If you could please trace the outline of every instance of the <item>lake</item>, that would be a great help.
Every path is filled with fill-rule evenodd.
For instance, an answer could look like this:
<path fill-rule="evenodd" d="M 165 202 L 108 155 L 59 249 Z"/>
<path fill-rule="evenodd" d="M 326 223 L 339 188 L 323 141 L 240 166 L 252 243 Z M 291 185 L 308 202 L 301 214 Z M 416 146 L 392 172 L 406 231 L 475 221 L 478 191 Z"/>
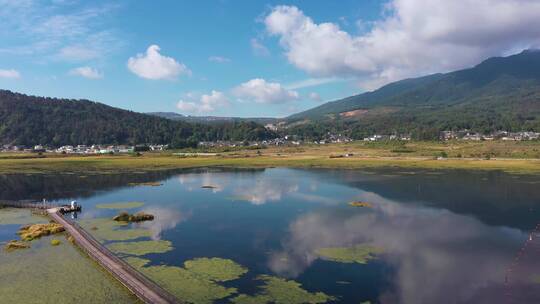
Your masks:
<path fill-rule="evenodd" d="M 540 222 L 540 176 L 512 175 L 499 172 L 407 170 L 402 169 L 354 170 L 293 169 L 272 168 L 258 170 L 206 169 L 145 173 L 95 175 L 0 175 L 0 199 L 49 199 L 63 204 L 75 198 L 84 208 L 75 220 L 120 256 L 178 296 L 199 303 L 304 303 L 540 303 L 540 237 L 535 230 Z M 138 224 L 118 225 L 109 219 L 123 210 L 133 213 L 141 211 L 155 215 L 155 220 Z M 14 238 L 15 226 L 9 225 L 0 231 L 0 242 Z M 353 201 L 367 202 L 367 206 L 350 206 Z M 123 295 L 116 295 L 120 301 L 131 301 Z"/>

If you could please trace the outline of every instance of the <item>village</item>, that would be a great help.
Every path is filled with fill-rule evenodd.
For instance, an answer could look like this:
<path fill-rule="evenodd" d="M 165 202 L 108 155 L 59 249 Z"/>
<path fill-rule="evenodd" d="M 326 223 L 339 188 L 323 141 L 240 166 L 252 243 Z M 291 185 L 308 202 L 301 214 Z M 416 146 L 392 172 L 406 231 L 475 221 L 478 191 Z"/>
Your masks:
<path fill-rule="evenodd" d="M 163 144 L 116 145 L 67 145 L 56 148 L 42 145 L 37 145 L 33 147 L 29 147 L 18 145 L 4 145 L 0 148 L 0 152 L 54 153 L 63 154 L 78 154 L 89 155 L 112 154 L 125 154 L 141 152 L 157 152 L 170 149 L 169 145 Z M 258 141 L 229 141 L 225 140 L 211 141 L 202 141 L 198 143 L 198 148 L 225 148 L 248 147 L 291 146 L 310 145 L 319 145 L 354 142 L 355 140 L 347 136 L 340 134 L 327 133 L 322 140 L 302 140 L 298 135 L 287 135 L 273 139 Z M 471 141 L 490 141 L 494 140 L 511 141 L 517 141 L 540 140 L 540 133 L 527 131 L 517 132 L 499 131 L 487 134 L 484 134 L 467 130 L 461 130 L 459 131 L 444 131 L 440 132 L 439 140 L 444 141 L 458 140 Z M 379 134 L 375 134 L 363 139 L 364 142 L 399 141 L 412 141 L 411 134 L 393 134 L 387 135 Z"/>

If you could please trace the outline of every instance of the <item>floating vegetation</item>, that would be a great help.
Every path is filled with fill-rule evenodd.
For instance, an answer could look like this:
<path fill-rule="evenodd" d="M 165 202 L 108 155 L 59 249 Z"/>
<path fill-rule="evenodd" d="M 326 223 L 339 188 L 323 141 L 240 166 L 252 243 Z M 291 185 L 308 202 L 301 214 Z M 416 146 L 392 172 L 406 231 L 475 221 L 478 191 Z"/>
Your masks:
<path fill-rule="evenodd" d="M 126 257 L 125 261 L 144 274 L 153 280 L 158 284 L 182 300 L 191 303 L 212 303 L 217 300 L 231 296 L 237 293 L 237 289 L 224 287 L 218 282 L 230 281 L 238 278 L 247 272 L 247 269 L 231 260 L 219 258 L 199 258 L 191 260 L 185 262 L 183 267 L 161 265 L 159 266 L 146 266 L 151 261 L 146 259 L 137 257 Z"/>
<path fill-rule="evenodd" d="M 142 207 L 145 204 L 142 202 L 116 202 L 118 203 L 98 204 L 97 203 L 96 208 L 103 209 L 130 209 Z"/>
<path fill-rule="evenodd" d="M 157 182 L 142 182 L 140 183 L 130 183 L 127 185 L 132 186 L 145 186 L 156 187 L 161 186 L 164 184 Z"/>
<path fill-rule="evenodd" d="M 20 249 L 25 249 L 30 248 L 30 244 L 26 242 L 15 240 L 11 240 L 5 245 L 4 249 L 9 252 L 12 251 Z"/>
<path fill-rule="evenodd" d="M 35 224 L 23 226 L 17 233 L 19 234 L 22 240 L 27 241 L 31 241 L 40 237 L 60 233 L 65 231 L 63 226 L 59 224 L 55 223 L 48 223 L 46 224 Z"/>
<path fill-rule="evenodd" d="M 359 245 L 351 247 L 339 247 L 321 248 L 317 249 L 315 253 L 321 258 L 325 260 L 343 263 L 356 263 L 365 264 L 371 260 L 376 258 L 376 255 L 381 253 L 384 251 L 381 249 L 373 246 L 365 245 Z"/>
<path fill-rule="evenodd" d="M 84 219 L 79 222 L 81 226 L 92 234 L 96 238 L 101 241 L 123 241 L 132 240 L 145 237 L 151 237 L 152 233 L 149 229 L 137 228 L 129 228 L 129 224 L 125 222 L 117 222 L 107 218 L 97 218 L 95 219 Z"/>
<path fill-rule="evenodd" d="M 335 298 L 320 292 L 312 293 L 302 288 L 301 284 L 295 281 L 267 275 L 262 275 L 257 277 L 257 279 L 263 281 L 264 283 L 259 294 L 252 296 L 243 294 L 236 297 L 231 300 L 233 303 L 240 304 L 250 304 L 255 303 L 259 304 L 266 303 L 283 304 L 324 303 L 335 300 Z"/>
<path fill-rule="evenodd" d="M 350 202 L 349 205 L 355 207 L 362 207 L 371 208 L 373 207 L 371 203 L 367 202 L 357 201 L 353 201 L 355 202 Z"/>
<path fill-rule="evenodd" d="M 2 208 L 0 211 L 0 225 L 25 225 L 35 223 L 46 223 L 49 221 L 45 218 L 33 216 L 31 210 L 27 209 L 9 208 Z"/>
<path fill-rule="evenodd" d="M 148 214 L 143 212 L 139 212 L 135 214 L 130 214 L 126 212 L 121 212 L 121 213 L 114 217 L 113 218 L 114 221 L 127 222 L 136 222 L 149 221 L 154 220 L 154 215 Z"/>
<path fill-rule="evenodd" d="M 173 266 L 152 266 L 148 267 L 143 267 L 138 269 L 158 284 L 179 298 L 187 302 L 201 304 L 212 303 L 216 300 L 225 298 L 237 293 L 237 288 L 227 288 L 213 281 L 200 276 L 184 268 Z"/>
<path fill-rule="evenodd" d="M 52 239 L 50 242 L 51 245 L 54 246 L 59 246 L 61 243 L 61 241 L 56 239 Z"/>
<path fill-rule="evenodd" d="M 50 245 L 51 237 L 44 237 L 31 242 L 31 248 L 10 252 L 0 251 L 0 287 L 1 303 L 21 304 L 25 303 L 55 303 L 59 304 L 78 303 L 113 303 L 118 304 L 137 303 L 137 299 L 110 275 L 96 266 L 94 262 L 74 246 L 66 242 L 54 247 Z M 73 288 L 68 290 L 69 284 L 76 284 L 79 288 Z"/>
<path fill-rule="evenodd" d="M 124 261 L 131 265 L 133 267 L 137 269 L 141 268 L 145 266 L 149 263 L 150 263 L 150 260 L 142 258 L 136 257 L 127 257 L 123 259 L 125 260 Z"/>
<path fill-rule="evenodd" d="M 152 241 L 123 242 L 114 243 L 107 246 L 111 251 L 118 253 L 126 254 L 130 255 L 141 256 L 152 253 L 164 253 L 173 250 L 172 243 L 169 241 L 162 240 Z"/>
<path fill-rule="evenodd" d="M 214 281 L 221 282 L 237 279 L 247 272 L 248 270 L 240 265 L 231 260 L 227 259 L 217 258 L 199 258 L 191 260 L 184 262 L 184 267 L 188 270 L 200 276 Z"/>

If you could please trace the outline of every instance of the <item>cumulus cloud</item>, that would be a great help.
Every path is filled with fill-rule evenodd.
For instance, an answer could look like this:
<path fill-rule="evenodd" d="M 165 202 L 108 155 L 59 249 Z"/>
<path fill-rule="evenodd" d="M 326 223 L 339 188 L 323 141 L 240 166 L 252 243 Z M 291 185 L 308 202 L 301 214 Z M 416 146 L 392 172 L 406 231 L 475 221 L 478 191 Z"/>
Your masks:
<path fill-rule="evenodd" d="M 187 99 L 180 100 L 177 104 L 177 108 L 182 111 L 192 113 L 205 113 L 212 112 L 216 110 L 220 107 L 224 107 L 229 105 L 229 101 L 225 94 L 221 92 L 213 90 L 210 94 L 204 94 L 197 99 L 191 94 L 186 95 Z"/>
<path fill-rule="evenodd" d="M 12 69 L 0 69 L 0 78 L 17 79 L 21 77 L 19 71 Z"/>
<path fill-rule="evenodd" d="M 73 68 L 75 69 L 70 70 L 69 74 L 72 75 L 80 76 L 85 78 L 94 79 L 98 79 L 103 78 L 103 74 L 101 72 L 94 68 L 86 66 L 82 66 L 84 67 Z"/>
<path fill-rule="evenodd" d="M 284 103 L 291 101 L 297 100 L 299 96 L 298 92 L 286 89 L 279 83 L 268 82 L 263 79 L 257 78 L 245 82 L 233 89 L 233 93 L 239 98 L 252 101 L 259 103 L 267 103 L 271 104 Z"/>
<path fill-rule="evenodd" d="M 208 59 L 209 61 L 219 63 L 227 63 L 231 62 L 231 59 L 225 57 L 219 56 L 210 56 Z"/>
<path fill-rule="evenodd" d="M 134 57 L 130 57 L 127 64 L 130 71 L 142 78 L 155 80 L 164 79 L 174 79 L 183 74 L 190 74 L 191 72 L 186 65 L 177 61 L 173 58 L 165 56 L 160 54 L 160 47 L 157 45 L 150 45 L 145 54 L 138 54 Z"/>
<path fill-rule="evenodd" d="M 436 72 L 453 70 L 473 65 L 486 57 L 503 54 L 520 49 L 540 46 L 540 2 L 528 0 L 462 0 L 458 1 L 436 0 L 391 0 L 386 6 L 384 18 L 371 24 L 371 28 L 357 35 L 346 32 L 336 23 L 317 23 L 295 6 L 276 6 L 263 20 L 269 34 L 277 36 L 289 62 L 298 68 L 316 76 L 347 76 L 352 75 L 363 80 L 364 86 L 375 87 L 385 83 L 407 77 Z"/>
<path fill-rule="evenodd" d="M 250 40 L 250 43 L 253 53 L 258 56 L 269 56 L 270 54 L 270 52 L 267 47 L 262 44 L 258 39 L 254 38 Z"/>

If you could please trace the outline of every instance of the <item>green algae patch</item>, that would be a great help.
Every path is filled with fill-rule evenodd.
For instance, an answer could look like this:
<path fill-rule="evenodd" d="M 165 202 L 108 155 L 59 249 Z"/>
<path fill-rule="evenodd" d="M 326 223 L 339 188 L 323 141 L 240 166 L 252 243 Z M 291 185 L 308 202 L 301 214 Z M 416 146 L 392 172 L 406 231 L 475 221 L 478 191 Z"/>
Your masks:
<path fill-rule="evenodd" d="M 101 241 L 123 241 L 132 240 L 145 237 L 151 237 L 152 233 L 149 229 L 139 228 L 130 228 L 128 224 L 123 222 L 117 222 L 107 218 L 99 218 L 95 219 L 89 219 L 81 220 L 79 223 L 82 227 L 93 235 L 97 239 Z"/>
<path fill-rule="evenodd" d="M 115 221 L 122 222 L 129 222 L 127 223 L 136 222 L 150 221 L 154 220 L 154 215 L 148 214 L 143 212 L 139 212 L 134 214 L 130 214 L 127 212 L 122 212 L 117 215 L 117 216 L 113 217 L 114 222 Z"/>
<path fill-rule="evenodd" d="M 56 239 L 52 239 L 50 242 L 51 245 L 54 246 L 59 246 L 61 243 L 61 241 Z"/>
<path fill-rule="evenodd" d="M 238 279 L 248 271 L 246 268 L 238 264 L 233 261 L 228 259 L 216 258 L 199 258 L 191 260 L 184 262 L 184 267 L 188 270 L 202 277 L 215 281 L 219 282 L 223 282 Z"/>
<path fill-rule="evenodd" d="M 48 223 L 46 224 L 34 224 L 28 225 L 21 227 L 19 231 L 17 232 L 20 236 L 22 240 L 27 241 L 31 241 L 35 239 L 50 235 L 56 234 L 66 231 L 62 225 L 55 223 Z"/>
<path fill-rule="evenodd" d="M 11 240 L 4 246 L 4 250 L 8 252 L 21 249 L 26 249 L 30 248 L 30 244 L 27 242 L 20 241 L 16 240 Z"/>
<path fill-rule="evenodd" d="M 151 241 L 122 242 L 113 243 L 107 246 L 112 252 L 137 256 L 141 256 L 152 253 L 164 253 L 172 250 L 173 249 L 171 241 L 159 240 L 153 240 Z"/>
<path fill-rule="evenodd" d="M 247 269 L 231 260 L 216 258 L 198 258 L 184 262 L 184 267 L 162 265 L 156 266 L 147 266 L 150 261 L 146 259 L 137 257 L 127 257 L 123 259 L 129 264 L 180 299 L 189 303 L 194 303 L 209 304 L 214 302 L 237 294 L 237 289 L 223 286 L 219 283 L 236 279 L 248 271 Z M 210 269 L 213 267 L 217 269 Z"/>
<path fill-rule="evenodd" d="M 356 263 L 365 264 L 369 262 L 370 260 L 375 259 L 377 255 L 383 252 L 381 248 L 365 245 L 359 245 L 351 247 L 337 247 L 321 248 L 317 249 L 315 253 L 321 258 L 325 260 L 336 262 L 345 263 Z"/>
<path fill-rule="evenodd" d="M 98 204 L 95 207 L 99 209 L 122 209 L 120 210 L 126 209 L 130 209 L 139 208 L 143 206 L 145 204 L 142 202 L 116 202 L 118 203 Z"/>
<path fill-rule="evenodd" d="M 37 223 L 46 223 L 48 222 L 47 218 L 43 217 L 33 216 L 30 210 L 26 209 L 10 208 L 6 208 L 4 209 L 0 209 L 0 225 L 25 225 Z"/>
<path fill-rule="evenodd" d="M 150 263 L 150 260 L 142 258 L 136 257 L 127 257 L 123 260 L 133 267 L 137 269 L 139 269 L 145 266 Z"/>
<path fill-rule="evenodd" d="M 230 300 L 234 303 L 239 304 L 265 303 L 284 304 L 296 304 L 311 303 L 309 304 L 326 303 L 335 300 L 335 298 L 320 292 L 315 292 L 313 293 L 303 289 L 301 284 L 295 281 L 267 275 L 262 275 L 257 277 L 257 279 L 264 282 L 264 285 L 260 287 L 262 291 L 258 294 L 253 296 L 247 295 L 240 295 Z"/>
<path fill-rule="evenodd" d="M 82 252 L 68 242 L 64 242 L 56 247 L 50 245 L 51 237 L 43 237 L 32 242 L 32 248 L 10 252 L 0 251 L 0 287 L 1 303 L 22 304 L 53 303 L 61 304 L 78 303 L 116 303 L 120 304 L 137 303 L 137 299 L 125 288 L 106 272 L 99 267 Z M 69 288 L 72 284 L 75 288 Z"/>
<path fill-rule="evenodd" d="M 180 299 L 187 302 L 201 304 L 212 303 L 217 300 L 231 296 L 237 292 L 236 288 L 227 288 L 213 281 L 200 276 L 184 268 L 173 266 L 149 266 L 138 269 L 143 273 L 167 290 Z"/>

